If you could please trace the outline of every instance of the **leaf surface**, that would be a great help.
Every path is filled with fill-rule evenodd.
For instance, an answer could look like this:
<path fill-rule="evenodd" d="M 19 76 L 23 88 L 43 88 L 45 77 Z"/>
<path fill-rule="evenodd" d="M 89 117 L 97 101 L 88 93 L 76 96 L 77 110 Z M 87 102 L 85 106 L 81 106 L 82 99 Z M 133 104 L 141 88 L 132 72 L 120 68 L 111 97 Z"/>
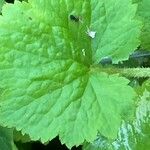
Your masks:
<path fill-rule="evenodd" d="M 95 68 L 93 65 L 100 59 L 108 55 L 107 48 L 108 48 L 111 55 L 117 48 L 117 54 L 113 57 L 115 62 L 126 58 L 129 54 L 138 44 L 139 22 L 133 19 L 135 14 L 136 5 L 132 5 L 130 0 L 125 1 L 129 10 L 120 11 L 125 8 L 120 8 L 122 1 L 116 1 L 115 9 L 111 8 L 113 1 L 100 3 L 96 1 L 68 1 L 30 0 L 29 3 L 16 1 L 15 4 L 8 4 L 4 6 L 3 12 L 3 16 L 0 16 L 0 41 L 1 45 L 0 54 L 0 81 L 1 79 L 0 123 L 9 127 L 15 127 L 23 133 L 29 134 L 32 140 L 39 140 L 46 142 L 59 135 L 61 142 L 70 147 L 81 144 L 85 141 L 92 141 L 96 138 L 97 132 L 111 139 L 116 138 L 118 129 L 122 118 L 128 118 L 128 108 L 132 112 L 134 92 L 132 88 L 128 85 L 129 81 L 126 79 L 117 75 L 108 75 Z M 113 26 L 122 16 L 117 15 L 114 19 L 105 33 L 98 34 L 103 25 L 107 27 L 109 24 L 111 13 L 118 8 L 121 14 L 127 12 L 127 16 L 114 28 Z M 97 31 L 96 37 L 92 39 L 86 34 L 87 27 L 91 27 L 92 30 Z M 117 32 L 116 37 L 111 38 L 116 41 L 107 42 L 107 39 L 111 32 Z M 70 14 L 81 17 L 81 21 L 70 20 Z M 128 30 L 130 25 L 131 30 L 117 39 L 118 34 Z M 107 43 L 107 47 L 103 48 L 96 42 L 98 40 L 103 41 L 104 46 Z M 95 15 L 101 8 L 107 12 Z M 127 23 L 126 28 L 118 29 L 125 23 Z M 108 19 L 107 23 L 102 21 L 103 17 Z M 99 50 L 105 55 L 100 55 Z M 104 38 L 100 40 L 102 34 Z M 128 47 L 126 50 L 122 47 Z M 101 18 L 99 21 L 96 17 Z M 96 23 L 99 22 L 100 26 Z M 124 54 L 121 54 L 123 50 Z"/>
<path fill-rule="evenodd" d="M 149 50 L 150 50 L 150 40 L 149 42 L 150 36 L 150 9 L 149 11 L 150 5 L 150 1 L 148 0 L 140 0 L 139 3 L 138 11 L 137 13 L 140 17 L 141 21 L 142 19 L 143 25 L 143 26 L 141 34 L 141 45 L 144 49 Z"/>
<path fill-rule="evenodd" d="M 101 59 L 107 57 L 113 58 L 112 59 L 113 63 L 118 63 L 119 61 L 126 60 L 128 59 L 130 54 L 135 50 L 140 43 L 139 39 L 140 29 L 141 23 L 134 18 L 137 8 L 137 4 L 132 4 L 131 0 L 108 0 L 110 1 L 104 0 L 95 0 L 91 1 L 92 10 L 93 10 L 91 14 L 91 29 L 93 29 L 97 32 L 95 40 L 92 41 L 93 60 L 97 63 Z"/>
<path fill-rule="evenodd" d="M 84 150 L 125 150 L 129 149 L 134 150 L 149 150 L 150 145 L 149 141 L 150 137 L 150 115 L 149 117 L 150 111 L 150 80 L 147 80 L 140 89 L 141 90 L 138 90 L 139 97 L 138 98 L 138 105 L 136 111 L 136 118 L 133 122 L 133 123 L 126 122 L 124 121 L 121 126 L 118 135 L 118 139 L 114 141 L 111 141 L 107 139 L 108 138 L 102 136 L 98 136 L 97 140 L 90 144 L 84 144 L 83 149 Z"/>

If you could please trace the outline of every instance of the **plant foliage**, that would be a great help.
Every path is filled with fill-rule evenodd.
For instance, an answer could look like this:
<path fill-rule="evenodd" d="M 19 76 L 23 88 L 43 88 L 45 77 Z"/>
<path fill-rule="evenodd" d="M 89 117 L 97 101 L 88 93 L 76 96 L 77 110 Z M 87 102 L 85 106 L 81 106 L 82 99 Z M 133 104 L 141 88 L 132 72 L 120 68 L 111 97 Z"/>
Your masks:
<path fill-rule="evenodd" d="M 118 64 L 122 61 L 128 60 L 130 54 L 142 43 L 143 47 L 148 48 L 148 28 L 149 20 L 146 19 L 150 13 L 146 14 L 143 10 L 150 2 L 146 0 L 140 3 L 136 2 L 134 3 L 130 0 L 90 0 L 86 1 L 82 0 L 63 0 L 59 1 L 53 0 L 28 0 L 28 2 L 21 2 L 16 0 L 13 5 L 6 3 L 2 9 L 2 14 L 0 17 L 0 82 L 0 125 L 11 128 L 15 128 L 25 134 L 30 136 L 29 140 L 39 140 L 43 143 L 48 142 L 57 136 L 59 136 L 61 143 L 65 143 L 69 148 L 83 144 L 85 142 L 93 142 L 99 134 L 110 140 L 116 140 L 122 120 L 129 121 L 133 120 L 134 112 L 136 105 L 136 92 L 129 84 L 130 80 L 118 73 L 111 73 L 105 69 L 99 68 L 99 61 L 106 58 L 111 58 L 113 64 Z M 149 73 L 149 68 L 145 71 Z M 142 22 L 144 26 L 142 29 Z"/>
<path fill-rule="evenodd" d="M 150 115 L 149 117 L 150 109 L 150 80 L 147 80 L 142 86 L 142 88 L 139 88 L 137 91 L 138 95 L 139 93 L 138 99 L 138 103 L 136 111 L 136 117 L 132 123 L 127 122 L 123 121 L 123 122 L 118 133 L 118 137 L 115 141 L 111 141 L 105 137 L 101 136 L 99 136 L 98 135 L 97 140 L 90 144 L 85 143 L 83 149 L 84 150 L 125 150 L 129 149 L 134 150 L 148 150 L 150 146 L 149 140 L 150 138 Z"/>

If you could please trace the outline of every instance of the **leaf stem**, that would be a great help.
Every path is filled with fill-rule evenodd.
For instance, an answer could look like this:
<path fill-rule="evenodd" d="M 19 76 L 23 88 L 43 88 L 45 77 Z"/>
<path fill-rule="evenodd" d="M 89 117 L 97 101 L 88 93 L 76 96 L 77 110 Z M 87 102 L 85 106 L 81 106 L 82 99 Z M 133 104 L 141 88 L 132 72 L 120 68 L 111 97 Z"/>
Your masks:
<path fill-rule="evenodd" d="M 103 67 L 101 68 L 100 66 L 100 70 L 108 73 L 111 74 L 119 73 L 119 74 L 127 77 L 142 78 L 150 77 L 150 68 L 123 68 L 111 67 L 107 67 L 103 68 Z"/>

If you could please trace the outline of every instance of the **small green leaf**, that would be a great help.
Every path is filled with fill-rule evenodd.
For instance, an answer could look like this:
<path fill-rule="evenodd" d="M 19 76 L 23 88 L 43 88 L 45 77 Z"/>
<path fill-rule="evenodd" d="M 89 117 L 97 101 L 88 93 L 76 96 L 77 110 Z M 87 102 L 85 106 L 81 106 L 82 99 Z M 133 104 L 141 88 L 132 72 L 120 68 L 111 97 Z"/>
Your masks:
<path fill-rule="evenodd" d="M 6 128 L 0 127 L 0 150 L 15 150 L 15 146 L 13 142 L 13 130 L 12 129 L 8 129 Z"/>
<path fill-rule="evenodd" d="M 24 143 L 32 141 L 31 140 L 29 136 L 29 135 L 26 134 L 24 135 L 19 131 L 14 130 L 13 133 L 13 138 L 15 142 L 21 142 Z"/>

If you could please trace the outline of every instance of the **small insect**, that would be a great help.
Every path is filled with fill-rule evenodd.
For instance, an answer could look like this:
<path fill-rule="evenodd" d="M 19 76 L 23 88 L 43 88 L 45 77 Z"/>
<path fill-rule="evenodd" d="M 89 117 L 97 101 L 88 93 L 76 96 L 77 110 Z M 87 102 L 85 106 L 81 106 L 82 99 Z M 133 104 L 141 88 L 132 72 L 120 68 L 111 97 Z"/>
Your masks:
<path fill-rule="evenodd" d="M 92 38 L 92 39 L 95 38 L 96 35 L 96 31 L 91 31 L 87 26 L 87 32 L 86 32 L 88 36 Z"/>
<path fill-rule="evenodd" d="M 80 18 L 76 16 L 72 15 L 70 15 L 70 19 L 73 21 L 78 22 L 80 21 Z"/>

